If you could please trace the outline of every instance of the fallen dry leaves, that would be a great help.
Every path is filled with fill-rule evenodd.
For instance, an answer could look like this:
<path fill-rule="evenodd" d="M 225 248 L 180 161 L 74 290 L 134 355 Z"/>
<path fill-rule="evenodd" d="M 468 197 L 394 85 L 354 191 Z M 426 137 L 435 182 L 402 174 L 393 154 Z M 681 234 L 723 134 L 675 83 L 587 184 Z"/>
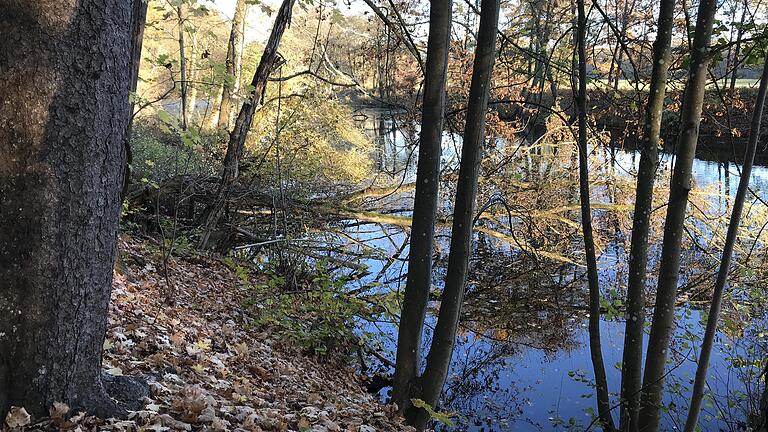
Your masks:
<path fill-rule="evenodd" d="M 66 419 L 67 405 L 59 404 L 51 408 L 51 417 L 29 424 L 28 414 L 15 411 L 10 425 L 17 429 L 143 431 L 353 431 L 363 432 L 413 430 L 403 425 L 391 406 L 385 406 L 363 390 L 360 376 L 349 366 L 336 363 L 329 364 L 300 354 L 281 344 L 265 329 L 251 328 L 251 322 L 240 306 L 247 297 L 246 289 L 236 274 L 219 261 L 207 258 L 171 259 L 168 264 L 168 280 L 172 288 L 174 304 L 170 306 L 162 301 L 166 292 L 166 279 L 160 270 L 161 264 L 150 261 L 143 242 L 123 238 L 119 245 L 136 282 L 116 273 L 114 281 L 108 331 L 104 349 L 104 365 L 107 373 L 143 376 L 150 384 L 150 398 L 144 401 L 143 410 L 132 412 L 128 420 L 101 420 L 74 412 Z"/>

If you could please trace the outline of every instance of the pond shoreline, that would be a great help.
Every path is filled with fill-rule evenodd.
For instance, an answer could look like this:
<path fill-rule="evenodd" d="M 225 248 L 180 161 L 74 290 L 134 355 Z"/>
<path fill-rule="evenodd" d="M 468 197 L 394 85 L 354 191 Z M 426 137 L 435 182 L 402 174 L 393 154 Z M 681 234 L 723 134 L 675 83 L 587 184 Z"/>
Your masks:
<path fill-rule="evenodd" d="M 277 430 L 350 431 L 414 431 L 412 427 L 404 425 L 393 406 L 385 405 L 366 391 L 364 377 L 350 361 L 308 355 L 266 326 L 256 325 L 251 310 L 265 306 L 251 303 L 248 285 L 265 283 L 268 276 L 243 263 L 214 258 L 191 252 L 170 259 L 164 264 L 155 242 L 124 234 L 119 242 L 123 264 L 121 271 L 115 271 L 104 356 L 106 373 L 148 377 L 152 395 L 129 421 L 80 416 L 81 426 L 99 425 L 98 430 L 141 429 L 154 424 L 167 430 L 236 430 L 265 431 Z M 169 288 L 173 292 L 172 303 L 167 302 Z"/>
<path fill-rule="evenodd" d="M 696 157 L 708 161 L 720 161 L 727 160 L 738 164 L 742 163 L 749 136 L 749 124 L 756 88 L 740 88 L 735 99 L 730 103 L 730 122 L 716 91 L 709 90 L 707 94 L 707 103 L 715 112 L 702 120 Z M 594 128 L 599 131 L 603 131 L 609 135 L 609 146 L 630 151 L 637 150 L 640 144 L 641 128 L 636 121 L 627 119 L 642 119 L 642 111 L 628 109 L 634 102 L 619 106 L 600 105 L 602 91 L 592 90 Z M 347 95 L 342 99 L 356 112 L 363 110 L 385 111 L 395 114 L 405 114 L 416 102 L 411 98 L 397 98 L 393 101 L 384 101 L 356 96 Z M 673 154 L 677 136 L 676 111 L 666 110 L 664 116 L 664 152 Z M 519 118 L 531 118 L 535 109 L 531 109 L 528 115 L 521 113 L 522 104 L 491 104 L 502 120 L 512 122 Z M 755 165 L 768 166 L 768 144 L 760 145 L 755 157 Z M 558 100 L 566 115 L 571 111 L 567 108 L 572 106 L 572 99 L 568 93 L 564 93 Z M 542 115 L 529 130 L 540 136 L 544 132 L 540 127 L 547 115 Z M 551 98 L 543 96 L 535 102 L 545 107 L 552 106 Z M 668 97 L 674 101 L 680 97 L 679 92 L 674 92 Z M 448 113 L 455 112 L 456 106 L 446 109 Z M 763 116 L 764 122 L 768 121 L 768 110 Z M 760 143 L 768 133 L 763 131 Z M 726 125 L 731 123 L 732 135 Z M 456 97 L 452 97 L 454 105 L 456 105 Z M 627 102 L 633 99 L 626 95 Z"/>

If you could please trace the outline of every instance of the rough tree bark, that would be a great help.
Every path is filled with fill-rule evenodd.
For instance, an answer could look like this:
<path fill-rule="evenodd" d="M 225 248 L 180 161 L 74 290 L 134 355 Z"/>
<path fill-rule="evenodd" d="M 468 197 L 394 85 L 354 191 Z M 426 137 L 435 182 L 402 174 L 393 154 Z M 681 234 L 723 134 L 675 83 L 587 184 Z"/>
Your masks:
<path fill-rule="evenodd" d="M 642 377 L 643 336 L 645 319 L 645 285 L 647 269 L 648 240 L 653 199 L 653 191 L 658 164 L 658 150 L 661 144 L 660 133 L 668 71 L 671 60 L 671 41 L 675 4 L 675 0 L 661 0 L 660 5 L 657 36 L 653 46 L 653 63 L 648 101 L 646 106 L 643 144 L 641 148 L 634 210 L 629 262 L 629 274 L 627 292 L 626 327 L 623 354 L 621 396 L 623 403 L 621 407 L 620 430 L 635 430 L 637 426 Z"/>
<path fill-rule="evenodd" d="M 239 90 L 240 71 L 241 67 L 243 31 L 244 27 L 246 11 L 246 4 L 245 0 L 237 0 L 236 6 L 232 22 L 226 57 L 226 78 L 222 87 L 221 102 L 219 108 L 218 127 L 224 129 L 228 129 L 230 125 L 230 118 L 234 105 L 234 96 Z"/>
<path fill-rule="evenodd" d="M 278 51 L 279 44 L 285 30 L 290 24 L 293 6 L 296 0 L 283 0 L 272 29 L 271 33 L 251 82 L 251 92 L 244 102 L 240 110 L 230 137 L 223 163 L 223 169 L 216 199 L 207 213 L 204 232 L 200 240 L 199 247 L 207 248 L 211 234 L 220 220 L 231 187 L 238 175 L 238 168 L 247 136 L 252 124 L 254 115 L 259 105 L 270 74 L 278 67 L 281 60 Z"/>
<path fill-rule="evenodd" d="M 105 417 L 123 412 L 107 395 L 100 371 L 116 246 L 123 167 L 123 139 L 130 112 L 128 103 L 131 24 L 131 3 L 123 0 L 0 0 L 0 101 L 0 215 L 0 419 L 11 405 L 22 406 L 35 415 L 44 415 L 55 400 Z"/>
<path fill-rule="evenodd" d="M 577 0 L 577 24 L 578 90 L 576 100 L 576 106 L 578 114 L 579 183 L 579 190 L 582 225 L 587 265 L 587 274 L 589 294 L 589 340 L 591 359 L 595 376 L 595 383 L 597 399 L 598 415 L 602 426 L 605 431 L 614 431 L 615 427 L 611 414 L 608 388 L 606 374 L 602 354 L 600 330 L 600 291 L 595 246 L 593 236 L 588 167 L 588 155 L 589 151 L 587 140 L 588 129 L 587 118 L 587 102 L 586 41 L 587 22 L 585 10 L 584 0 Z"/>
<path fill-rule="evenodd" d="M 705 389 L 709 361 L 717 329 L 717 325 L 734 247 L 736 241 L 745 199 L 748 192 L 749 181 L 760 135 L 761 122 L 768 86 L 768 55 L 766 57 L 751 122 L 751 133 L 745 156 L 738 187 L 734 202 L 713 294 L 712 302 L 707 317 L 707 322 L 698 363 L 691 400 L 691 404 L 685 427 L 685 432 L 693 432 L 696 427 Z"/>
<path fill-rule="evenodd" d="M 432 278 L 432 258 L 435 222 L 437 212 L 441 147 L 445 101 L 445 89 L 452 14 L 452 0 L 433 0 L 430 4 L 430 18 L 422 115 L 416 185 L 407 279 L 399 329 L 392 400 L 402 412 L 411 406 L 410 399 L 420 393 L 416 380 L 420 367 L 420 349 L 424 319 Z"/>
<path fill-rule="evenodd" d="M 495 47 L 500 5 L 500 0 L 482 0 L 481 13 L 468 103 L 468 108 L 463 139 L 461 160 L 455 201 L 448 268 L 438 318 L 424 372 L 422 399 L 432 407 L 436 407 L 445 382 L 454 348 L 467 277 L 468 267 L 473 248 L 473 224 L 482 150 L 485 140 L 485 118 L 488 106 L 489 91 L 493 67 L 495 62 Z M 413 424 L 419 431 L 424 429 L 429 418 L 426 410 L 413 408 L 416 412 Z"/>
<path fill-rule="evenodd" d="M 671 182 L 669 199 L 665 221 L 658 286 L 646 357 L 639 421 L 643 431 L 653 432 L 658 431 L 662 404 L 665 366 L 671 337 L 674 329 L 675 305 L 680 264 L 681 244 L 689 192 L 691 191 L 692 165 L 696 150 L 709 62 L 711 58 L 709 47 L 717 2 L 713 0 L 702 0 L 699 5 L 694 37 L 691 49 L 691 59 L 688 80 L 685 91 L 680 119 L 681 129 L 677 144 L 677 155 Z"/>

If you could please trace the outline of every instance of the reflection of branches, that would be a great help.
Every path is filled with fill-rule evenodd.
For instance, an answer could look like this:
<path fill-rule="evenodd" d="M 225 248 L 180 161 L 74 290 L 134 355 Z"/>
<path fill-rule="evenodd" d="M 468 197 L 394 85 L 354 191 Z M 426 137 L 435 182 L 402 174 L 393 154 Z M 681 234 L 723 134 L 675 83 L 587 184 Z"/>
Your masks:
<path fill-rule="evenodd" d="M 520 250 L 522 250 L 533 262 L 536 267 L 540 268 L 539 262 L 536 256 L 525 248 L 516 237 L 512 224 L 513 218 L 512 213 L 512 209 L 503 197 L 497 197 L 492 199 L 478 211 L 473 221 L 473 224 L 477 223 L 481 215 L 488 209 L 494 205 L 498 204 L 502 206 L 507 213 L 508 221 L 509 225 L 508 230 L 511 237 Z M 529 223 L 529 229 L 533 224 Z M 518 211 L 522 216 L 522 212 Z M 539 233 L 543 235 L 543 231 Z"/>
<path fill-rule="evenodd" d="M 444 404 L 449 406 L 455 402 L 458 397 L 472 397 L 467 391 L 461 392 L 462 387 L 466 389 L 467 385 L 466 381 L 494 363 L 504 359 L 512 354 L 510 345 L 495 345 L 496 350 L 491 350 L 485 353 L 487 355 L 477 361 L 472 362 L 470 359 L 470 353 L 467 349 L 467 359 L 463 362 L 460 376 L 449 385 L 445 393 L 451 395 L 444 400 Z M 475 333 L 482 337 L 483 334 Z M 477 389 L 482 392 L 484 389 Z"/>
<path fill-rule="evenodd" d="M 648 387 L 656 384 L 663 381 L 665 378 L 678 368 L 689 359 L 688 357 L 694 349 L 692 347 L 685 356 L 676 364 L 668 370 L 657 379 L 652 382 L 647 384 L 643 386 L 634 393 L 628 396 L 634 396 L 641 393 L 643 391 Z M 599 421 L 599 417 L 594 417 L 590 424 L 589 424 L 585 430 L 585 432 L 589 432 L 595 425 Z M 610 411 L 620 407 L 627 402 L 623 399 L 614 405 L 609 408 Z"/>
<path fill-rule="evenodd" d="M 391 192 L 381 196 L 369 200 L 373 202 L 378 202 L 383 200 L 399 192 L 399 191 L 404 185 L 407 178 L 408 171 L 408 167 L 412 161 L 415 151 L 418 146 L 419 141 L 418 139 L 411 143 L 406 143 L 406 145 L 409 149 L 409 150 L 405 164 L 405 167 L 401 170 L 402 174 L 398 184 Z M 397 131 L 398 127 L 396 121 L 396 120 L 393 116 L 391 120 L 393 124 L 392 128 Z M 393 147 L 397 144 L 393 139 Z M 393 172 L 392 175 L 396 174 L 398 172 Z"/>

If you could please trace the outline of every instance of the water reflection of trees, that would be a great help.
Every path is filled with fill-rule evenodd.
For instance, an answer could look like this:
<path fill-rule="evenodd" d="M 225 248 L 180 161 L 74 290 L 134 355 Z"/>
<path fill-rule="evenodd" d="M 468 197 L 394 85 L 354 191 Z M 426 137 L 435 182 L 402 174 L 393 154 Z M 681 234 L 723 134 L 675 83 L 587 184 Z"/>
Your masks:
<path fill-rule="evenodd" d="M 544 140 L 534 143 L 502 144 L 490 139 L 483 164 L 479 190 L 476 243 L 462 320 L 463 330 L 447 389 L 446 407 L 464 413 L 475 413 L 472 420 L 481 422 L 486 412 L 497 423 L 504 418 L 514 421 L 525 401 L 525 391 L 511 383 L 500 384 L 502 372 L 514 367 L 508 361 L 523 350 L 538 349 L 551 358 L 578 347 L 577 332 L 586 313 L 574 148 L 565 138 L 556 145 Z M 312 259 L 327 258 L 337 272 L 349 274 L 355 296 L 399 292 L 405 273 L 410 208 L 413 199 L 408 170 L 412 168 L 415 130 L 412 126 L 401 136 L 397 135 L 398 122 L 378 122 L 374 127 L 380 139 L 380 171 L 365 192 L 345 201 L 335 217 L 327 217 L 304 228 L 314 237 L 322 237 L 322 251 L 309 243 L 298 246 Z M 632 155 L 598 146 L 590 156 L 591 171 L 602 173 L 593 177 L 594 213 L 602 283 L 608 319 L 621 319 L 635 182 Z M 766 306 L 761 298 L 766 279 L 768 208 L 757 191 L 745 209 L 743 228 L 736 250 L 736 265 L 731 279 L 733 297 L 725 309 L 724 332 L 732 331 L 742 344 L 731 348 L 734 356 L 740 356 L 739 364 L 733 363 L 730 368 L 737 382 L 756 382 L 754 365 L 744 366 L 746 358 L 763 360 L 766 350 L 761 344 L 766 331 L 746 326 L 729 330 L 727 322 L 751 323 L 764 317 Z M 694 308 L 708 298 L 720 253 L 732 199 L 714 178 L 711 185 L 700 184 L 692 191 L 684 241 L 680 301 Z M 438 224 L 435 277 L 433 281 L 439 288 L 444 274 L 455 176 L 452 165 L 445 164 L 442 177 L 440 217 Z M 650 239 L 650 276 L 656 272 L 669 172 L 662 167 L 655 200 Z M 439 294 L 435 293 L 433 307 L 439 307 Z M 656 282 L 651 277 L 646 286 L 653 288 Z M 718 416 L 719 408 L 713 407 L 710 414 Z M 749 311 L 739 310 L 740 305 L 748 305 Z M 747 385 L 747 393 L 756 391 Z"/>
<path fill-rule="evenodd" d="M 550 353 L 575 347 L 573 336 L 576 320 L 584 315 L 584 303 L 583 292 L 574 288 L 574 275 L 570 266 L 548 263 L 543 264 L 523 259 L 513 254 L 490 250 L 480 250 L 477 254 L 467 292 L 463 321 L 469 329 L 495 341 L 510 341 Z"/>

